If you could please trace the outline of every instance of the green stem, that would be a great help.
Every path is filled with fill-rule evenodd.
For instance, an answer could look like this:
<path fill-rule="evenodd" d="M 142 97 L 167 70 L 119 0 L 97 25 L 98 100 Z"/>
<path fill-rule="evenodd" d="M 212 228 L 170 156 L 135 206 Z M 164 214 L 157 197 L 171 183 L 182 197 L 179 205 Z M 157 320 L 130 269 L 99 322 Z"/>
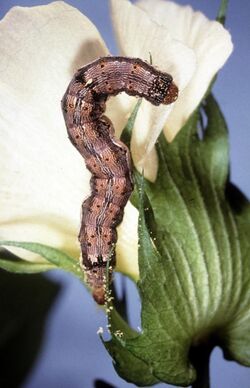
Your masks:
<path fill-rule="evenodd" d="M 209 365 L 210 357 L 211 351 L 212 353 L 213 345 L 211 344 L 206 342 L 206 343 L 199 344 L 198 346 L 193 346 L 191 349 L 190 354 L 190 358 L 193 365 L 196 370 L 197 374 L 197 378 L 195 382 L 192 384 L 192 388 L 209 388 L 210 386 Z"/>
<path fill-rule="evenodd" d="M 221 0 L 221 1 L 218 13 L 216 20 L 222 24 L 222 25 L 226 25 L 225 24 L 226 17 L 228 5 L 228 0 Z"/>

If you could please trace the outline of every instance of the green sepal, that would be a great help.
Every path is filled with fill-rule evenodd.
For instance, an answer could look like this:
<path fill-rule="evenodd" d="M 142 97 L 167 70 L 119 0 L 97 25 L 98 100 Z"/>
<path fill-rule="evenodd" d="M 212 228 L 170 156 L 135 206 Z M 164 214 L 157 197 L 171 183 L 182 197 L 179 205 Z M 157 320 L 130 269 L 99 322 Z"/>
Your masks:
<path fill-rule="evenodd" d="M 153 376 L 149 368 L 147 363 L 142 360 L 129 351 L 123 339 L 124 337 L 126 340 L 136 338 L 139 334 L 134 330 L 130 328 L 128 324 L 124 321 L 114 308 L 109 311 L 108 316 L 109 328 L 112 335 L 112 340 L 105 342 L 103 338 L 101 337 L 102 342 L 114 361 L 114 366 L 117 372 L 122 378 L 139 386 L 146 386 L 155 384 L 159 382 L 158 379 Z"/>
<path fill-rule="evenodd" d="M 27 378 L 33 373 L 32 370 L 37 364 L 37 359 L 42 347 L 44 350 L 43 341 L 46 331 L 46 323 L 48 315 L 59 293 L 60 285 L 41 274 L 27 275 L 15 274 L 0 270 L 0 309 L 1 313 L 0 318 L 0 362 L 1 366 L 0 383 L 0 387 L 18 387 L 26 385 Z"/>
<path fill-rule="evenodd" d="M 66 271 L 71 272 L 77 276 L 81 278 L 81 271 L 78 262 L 67 254 L 57 249 L 44 244 L 31 242 L 4 241 L 0 241 L 0 246 L 7 247 L 5 246 L 20 248 L 37 254 L 46 260 L 42 261 L 40 260 L 31 262 L 27 260 L 24 260 L 14 255 L 10 254 L 6 254 L 7 251 L 0 253 L 0 268 L 4 269 L 10 272 L 23 273 L 32 273 L 41 272 L 56 268 L 62 269 Z"/>
<path fill-rule="evenodd" d="M 44 261 L 38 262 L 40 261 L 33 262 L 21 259 L 7 250 L 1 247 L 0 252 L 0 268 L 13 273 L 24 273 L 29 274 L 43 272 L 56 268 L 57 267 L 48 262 Z"/>
<path fill-rule="evenodd" d="M 200 112 L 196 111 L 171 144 L 166 143 L 165 137 L 161 135 L 156 146 L 159 159 L 159 169 L 156 182 L 151 183 L 142 178 L 139 173 L 135 171 L 136 200 L 139 211 L 139 259 L 140 279 L 138 286 L 142 303 L 141 319 L 143 331 L 132 338 L 124 332 L 122 339 L 113 338 L 105 345 L 114 359 L 115 368 L 122 378 L 140 385 L 152 385 L 154 380 L 184 386 L 191 384 L 196 379 L 196 372 L 191 362 L 190 352 L 207 344 L 209 349 L 217 345 L 221 346 L 226 357 L 237 361 L 245 365 L 250 365 L 250 340 L 249 336 L 250 314 L 249 308 L 250 304 L 249 228 L 250 224 L 249 203 L 229 182 L 229 155 L 227 126 L 214 98 L 210 94 L 201 108 Z M 130 363 L 137 367 L 141 361 L 147 366 L 147 384 L 140 374 L 135 374 L 135 381 L 130 377 Z M 202 123 L 201 116 L 207 121 L 207 126 Z M 115 330 L 111 327 L 112 335 Z M 119 323 L 115 329 L 119 330 Z"/>
<path fill-rule="evenodd" d="M 126 144 L 128 148 L 130 148 L 130 144 L 132 132 L 134 125 L 135 120 L 140 107 L 142 102 L 142 98 L 139 98 L 130 116 L 124 129 L 123 130 L 120 140 Z"/>

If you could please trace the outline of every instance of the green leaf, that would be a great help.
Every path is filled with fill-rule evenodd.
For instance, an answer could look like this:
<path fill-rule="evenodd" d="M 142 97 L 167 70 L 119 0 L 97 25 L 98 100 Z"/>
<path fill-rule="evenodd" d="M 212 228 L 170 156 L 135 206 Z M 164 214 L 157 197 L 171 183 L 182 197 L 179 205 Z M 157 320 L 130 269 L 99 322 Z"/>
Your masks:
<path fill-rule="evenodd" d="M 21 259 L 7 250 L 2 248 L 0 250 L 0 268 L 5 270 L 9 272 L 18 273 L 28 273 L 26 274 L 37 273 L 47 271 L 55 268 L 57 267 L 47 262 L 32 262 L 24 260 Z"/>
<path fill-rule="evenodd" d="M 59 285 L 53 281 L 47 279 L 42 275 L 37 274 L 32 276 L 27 275 L 13 274 L 0 270 L 0 312 L 0 363 L 1 367 L 0 382 L 0 387 L 20 387 L 30 372 L 39 353 L 42 343 L 47 315 L 55 300 L 58 294 L 59 289 Z"/>
<path fill-rule="evenodd" d="M 44 262 L 29 262 L 21 259 L 16 256 L 6 255 L 6 251 L 4 258 L 2 253 L 0 257 L 0 267 L 11 272 L 24 273 L 33 273 L 37 272 L 44 271 L 55 268 L 60 268 L 65 270 L 71 272 L 81 278 L 81 273 L 78 262 L 74 259 L 65 253 L 59 250 L 43 244 L 30 242 L 4 241 L 0 241 L 0 246 L 7 246 L 21 248 L 37 254 L 47 260 Z"/>
<path fill-rule="evenodd" d="M 122 132 L 121 139 L 121 141 L 125 143 L 126 144 L 128 148 L 130 148 L 130 144 L 131 136 L 134 125 L 135 120 L 140 107 L 142 102 L 142 98 L 139 98 L 129 118 L 125 127 Z"/>
<path fill-rule="evenodd" d="M 125 143 L 130 150 L 130 144 L 131 140 L 132 132 L 136 118 L 137 115 L 142 102 L 142 98 L 139 98 L 127 122 L 127 123 L 122 132 L 121 139 L 121 141 Z M 134 190 L 131 195 L 130 200 L 133 205 L 138 208 L 139 204 L 138 190 Z M 133 164 L 133 160 L 131 160 L 132 166 L 134 170 L 135 175 L 137 172 L 134 165 Z"/>
<path fill-rule="evenodd" d="M 99 379 L 98 379 L 94 381 L 94 388 L 115 388 L 114 386 L 110 384 L 103 380 Z"/>
<path fill-rule="evenodd" d="M 141 318 L 142 322 L 142 333 L 130 333 L 127 323 L 118 319 L 111 320 L 112 340 L 105 344 L 115 362 L 115 368 L 122 377 L 139 385 L 151 385 L 158 381 L 184 386 L 191 384 L 200 372 L 193 367 L 199 364 L 193 361 L 192 354 L 199 354 L 198 348 L 211 350 L 216 345 L 222 346 L 225 356 L 250 367 L 250 273 L 249 258 L 250 246 L 249 237 L 250 215 L 249 204 L 244 196 L 228 182 L 228 171 L 229 157 L 227 127 L 219 108 L 214 98 L 210 95 L 201 109 L 200 114 L 196 111 L 171 144 L 167 143 L 163 135 L 160 136 L 157 146 L 159 161 L 159 170 L 156 182 L 152 183 L 148 182 L 135 173 L 139 207 L 139 257 L 140 279 L 138 283 L 142 304 Z M 118 339 L 114 334 L 121 326 L 123 333 L 122 339 Z M 208 125 L 201 129 L 201 114 Z M 139 373 L 140 362 L 143 366 L 143 373 Z"/>
<path fill-rule="evenodd" d="M 138 333 L 129 327 L 127 324 L 116 311 L 114 308 L 109 315 L 109 325 L 111 330 L 112 336 L 112 340 L 107 342 L 102 339 L 104 345 L 112 357 L 114 361 L 114 365 L 117 372 L 121 377 L 130 382 L 132 382 L 138 386 L 144 386 L 156 384 L 159 380 L 152 375 L 152 374 L 147 363 L 137 357 L 131 352 L 127 349 L 125 340 L 126 340 L 138 337 Z"/>

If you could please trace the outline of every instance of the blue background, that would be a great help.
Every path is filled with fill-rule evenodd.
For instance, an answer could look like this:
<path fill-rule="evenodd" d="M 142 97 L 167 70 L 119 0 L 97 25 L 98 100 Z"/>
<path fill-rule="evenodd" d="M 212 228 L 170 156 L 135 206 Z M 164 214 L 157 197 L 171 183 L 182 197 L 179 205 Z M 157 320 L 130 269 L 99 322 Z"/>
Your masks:
<path fill-rule="evenodd" d="M 106 321 L 104 314 L 97 307 L 80 283 L 70 275 L 55 271 L 48 276 L 57 280 L 63 285 L 60 295 L 50 313 L 46 326 L 46 333 L 43 345 L 32 372 L 24 384 L 22 388 L 40 388 L 44 387 L 62 388 L 66 387 L 81 388 L 88 388 L 93 387 L 93 379 L 103 379 L 117 387 L 122 388 L 132 386 L 119 378 L 112 367 L 112 363 L 96 333 L 99 326 L 105 327 Z M 248 197 L 250 196 L 249 165 L 250 140 L 249 131 L 250 114 L 249 97 L 250 73 L 250 24 L 249 20 L 250 12 L 250 2 L 246 0 L 237 1 L 232 0 L 229 5 L 229 10 L 226 25 L 232 35 L 235 48 L 233 54 L 221 72 L 214 88 L 215 95 L 220 104 L 229 125 L 230 132 L 231 158 L 231 173 L 232 181 L 237 184 Z M 232 362 L 224 361 L 220 349 L 215 349 L 212 355 L 211 364 L 211 372 L 212 388 L 250 388 L 250 370 Z M 117 54 L 109 13 L 107 0 L 73 0 L 67 2 L 82 11 L 96 25 L 106 42 L 112 54 Z M 128 291 L 130 316 L 132 325 L 136 327 L 140 325 L 139 312 L 140 307 L 139 298 L 134 286 L 130 281 L 126 280 L 126 287 Z M 179 0 L 178 3 L 192 5 L 194 9 L 202 11 L 211 19 L 215 18 L 219 5 L 219 0 L 191 0 L 187 1 Z M 50 1 L 22 0 L 0 0 L 0 18 L 13 6 L 30 6 L 50 3 Z M 167 386 L 160 383 L 159 387 Z"/>

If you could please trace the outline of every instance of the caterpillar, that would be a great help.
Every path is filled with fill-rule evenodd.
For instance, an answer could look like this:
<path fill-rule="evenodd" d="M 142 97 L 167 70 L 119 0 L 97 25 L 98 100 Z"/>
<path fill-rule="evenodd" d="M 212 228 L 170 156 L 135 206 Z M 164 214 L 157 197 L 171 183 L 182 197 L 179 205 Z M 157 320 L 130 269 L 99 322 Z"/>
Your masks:
<path fill-rule="evenodd" d="M 110 265 L 110 276 L 115 263 L 115 244 L 117 240 L 116 228 L 122 221 L 125 206 L 133 190 L 133 183 L 130 152 L 126 145 L 115 137 L 112 122 L 104 115 L 106 102 L 109 96 L 114 96 L 121 92 L 144 98 L 154 105 L 174 103 L 178 95 L 178 89 L 170 75 L 156 69 L 146 62 L 138 58 L 117 57 L 109 56 L 100 58 L 78 70 L 69 85 L 63 97 L 61 104 L 69 138 L 72 143 L 84 158 L 86 165 L 92 175 L 90 182 L 91 190 L 91 195 L 83 202 L 80 232 L 78 237 L 81 248 L 80 264 L 86 275 L 86 280 L 92 291 L 93 296 L 98 304 L 105 304 L 105 276 L 107 261 Z"/>

